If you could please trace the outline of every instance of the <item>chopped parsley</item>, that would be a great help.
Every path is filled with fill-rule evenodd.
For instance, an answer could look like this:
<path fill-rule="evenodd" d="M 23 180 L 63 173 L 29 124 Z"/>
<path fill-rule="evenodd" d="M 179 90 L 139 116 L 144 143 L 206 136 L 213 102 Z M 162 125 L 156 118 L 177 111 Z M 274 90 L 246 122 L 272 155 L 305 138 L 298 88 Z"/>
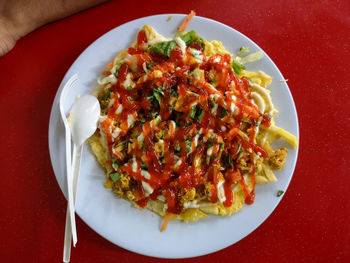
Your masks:
<path fill-rule="evenodd" d="M 204 47 L 205 47 L 203 39 L 202 39 L 198 36 L 194 30 L 191 30 L 191 31 L 181 34 L 180 37 L 186 44 L 186 46 L 188 46 L 193 43 L 198 43 L 203 49 L 204 51 Z"/>
<path fill-rule="evenodd" d="M 164 93 L 164 92 L 162 88 L 160 87 L 156 88 L 158 89 L 154 89 L 153 94 L 153 98 L 157 101 L 160 106 L 161 103 L 160 96 L 162 95 L 163 97 Z"/>
<path fill-rule="evenodd" d="M 196 118 L 198 122 L 200 122 L 204 114 L 204 110 L 200 108 L 197 109 L 197 114 Z"/>
<path fill-rule="evenodd" d="M 114 74 L 117 78 L 118 76 L 118 72 L 121 67 L 123 63 L 120 63 L 116 66 Z"/>
<path fill-rule="evenodd" d="M 192 143 L 190 139 L 186 139 L 186 152 L 189 153 L 192 151 Z"/>
<path fill-rule="evenodd" d="M 156 65 L 155 61 L 153 60 L 151 60 L 147 65 L 147 69 L 151 70 L 152 69 L 154 65 Z"/>
<path fill-rule="evenodd" d="M 120 181 L 121 176 L 119 172 L 113 172 L 109 174 L 109 176 L 114 183 L 118 181 L 119 179 Z"/>
<path fill-rule="evenodd" d="M 233 165 L 231 161 L 230 155 L 228 154 L 223 156 L 223 159 L 225 166 L 226 167 L 230 168 L 228 167 L 233 167 Z"/>
<path fill-rule="evenodd" d="M 112 159 L 112 168 L 113 166 L 114 170 L 118 170 L 120 166 L 117 161 L 117 159 L 113 158 Z"/>
<path fill-rule="evenodd" d="M 191 119 L 195 119 L 196 112 L 197 108 L 196 106 L 197 105 L 193 106 L 189 114 L 189 116 Z"/>
<path fill-rule="evenodd" d="M 176 97 L 177 98 L 178 97 L 178 93 L 177 92 L 176 87 L 172 87 L 171 90 L 170 95 L 171 93 L 171 97 Z"/>
<path fill-rule="evenodd" d="M 141 169 L 144 170 L 148 170 L 148 168 L 146 164 L 141 160 Z"/>
<path fill-rule="evenodd" d="M 164 89 L 163 87 L 159 87 L 153 90 L 153 94 L 152 95 L 147 97 L 147 101 L 148 100 L 152 103 L 158 103 L 159 106 L 161 103 L 161 101 L 160 96 L 164 96 Z"/>
<path fill-rule="evenodd" d="M 143 117 L 138 120 L 140 121 L 143 125 L 146 121 L 145 117 Z"/>
<path fill-rule="evenodd" d="M 177 153 L 181 151 L 181 147 L 180 144 L 177 144 L 177 145 L 174 150 L 175 150 L 176 154 Z"/>
<path fill-rule="evenodd" d="M 227 110 L 223 108 L 220 115 L 220 118 L 223 118 L 227 116 L 228 115 L 228 111 Z"/>
<path fill-rule="evenodd" d="M 176 42 L 173 40 L 169 41 L 166 41 L 158 44 L 151 47 L 152 51 L 158 54 L 165 56 L 169 58 L 170 57 L 170 53 L 172 49 L 176 46 Z"/>
<path fill-rule="evenodd" d="M 103 101 L 107 100 L 110 96 L 111 92 L 111 88 L 107 89 L 107 90 L 105 94 L 102 98 L 101 100 Z"/>
<path fill-rule="evenodd" d="M 232 67 L 234 71 L 237 75 L 239 75 L 241 71 L 245 69 L 245 66 L 236 60 L 234 59 L 232 63 Z"/>
<path fill-rule="evenodd" d="M 276 195 L 278 197 L 279 197 L 284 194 L 284 191 L 283 190 L 279 190 Z"/>

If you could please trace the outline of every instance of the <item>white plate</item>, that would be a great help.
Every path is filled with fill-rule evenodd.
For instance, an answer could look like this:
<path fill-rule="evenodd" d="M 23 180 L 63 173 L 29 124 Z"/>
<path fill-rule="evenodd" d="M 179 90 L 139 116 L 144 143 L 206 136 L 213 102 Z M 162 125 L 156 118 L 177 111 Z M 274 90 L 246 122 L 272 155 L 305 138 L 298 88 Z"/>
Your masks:
<path fill-rule="evenodd" d="M 177 221 L 170 222 L 165 232 L 159 232 L 162 219 L 151 212 L 135 209 L 127 201 L 120 199 L 113 195 L 112 191 L 104 188 L 105 175 L 88 148 L 84 149 L 77 196 L 77 214 L 95 231 L 116 245 L 135 252 L 150 256 L 166 258 L 182 258 L 198 256 L 217 251 L 233 244 L 246 236 L 259 226 L 271 213 L 282 198 L 275 195 L 278 190 L 286 190 L 292 177 L 297 158 L 297 150 L 290 149 L 285 168 L 280 172 L 276 172 L 279 182 L 256 186 L 256 199 L 253 205 L 247 206 L 237 213 L 229 217 L 213 216 L 195 223 L 187 224 Z M 90 93 L 95 86 L 98 78 L 108 62 L 122 49 L 127 48 L 135 39 L 138 31 L 146 24 L 152 26 L 160 33 L 168 37 L 173 37 L 178 27 L 185 16 L 178 14 L 166 14 L 141 18 L 122 25 L 105 34 L 89 46 L 78 58 L 67 72 L 56 95 L 52 108 L 49 126 L 49 146 L 52 165 L 58 182 L 64 194 L 67 193 L 65 174 L 64 128 L 59 113 L 58 102 L 59 95 L 63 85 L 74 73 L 79 72 L 80 85 L 72 93 L 66 107 L 72 105 L 75 96 Z M 273 76 L 274 80 L 271 86 L 272 97 L 275 107 L 281 112 L 275 119 L 277 124 L 299 137 L 297 115 L 293 99 L 286 83 L 279 81 L 284 78 L 276 66 L 265 53 L 264 58 L 260 61 L 252 63 L 248 66 L 248 70 L 262 70 Z M 212 20 L 196 16 L 189 23 L 188 30 L 194 30 L 206 40 L 220 40 L 229 51 L 236 52 L 240 46 L 249 46 L 252 51 L 261 50 L 256 44 L 239 32 L 223 24 Z M 167 22 L 168 16 L 172 16 L 171 20 Z"/>

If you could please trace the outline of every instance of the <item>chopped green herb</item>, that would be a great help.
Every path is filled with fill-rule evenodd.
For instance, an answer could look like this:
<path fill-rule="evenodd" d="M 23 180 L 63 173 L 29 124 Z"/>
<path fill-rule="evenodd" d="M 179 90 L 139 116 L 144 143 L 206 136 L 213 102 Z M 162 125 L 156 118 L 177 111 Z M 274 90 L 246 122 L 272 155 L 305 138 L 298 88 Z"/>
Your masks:
<path fill-rule="evenodd" d="M 113 172 L 109 174 L 110 177 L 113 182 L 115 182 L 119 180 L 120 180 L 121 176 L 119 172 Z"/>
<path fill-rule="evenodd" d="M 120 166 L 119 165 L 117 161 L 117 160 L 118 159 L 112 158 L 112 167 L 116 170 L 118 170 Z"/>
<path fill-rule="evenodd" d="M 198 122 L 200 122 L 204 114 L 204 110 L 200 108 L 197 110 L 197 114 L 196 118 Z"/>
<path fill-rule="evenodd" d="M 157 101 L 159 105 L 161 104 L 160 95 L 164 95 L 164 93 L 162 89 L 161 88 L 161 87 L 158 88 L 153 90 L 153 95 L 154 101 Z"/>
<path fill-rule="evenodd" d="M 146 121 L 145 117 L 143 117 L 139 119 L 142 124 L 144 124 Z"/>
<path fill-rule="evenodd" d="M 154 101 L 153 100 L 153 95 L 150 95 L 145 98 L 150 102 Z"/>
<path fill-rule="evenodd" d="M 224 151 L 223 150 L 225 146 L 225 143 L 223 142 L 220 144 L 221 148 L 220 146 L 220 151 Z"/>
<path fill-rule="evenodd" d="M 190 139 L 186 139 L 186 152 L 189 153 L 192 151 L 192 143 Z"/>
<path fill-rule="evenodd" d="M 180 37 L 186 44 L 186 46 L 188 46 L 193 43 L 197 43 L 200 44 L 204 51 L 205 44 L 204 46 L 204 41 L 198 36 L 194 30 L 191 30 L 191 31 L 181 34 Z"/>
<path fill-rule="evenodd" d="M 144 170 L 148 170 L 148 168 L 146 164 L 142 161 L 141 162 L 141 169 Z"/>
<path fill-rule="evenodd" d="M 193 106 L 189 114 L 189 116 L 192 120 L 193 119 L 195 118 L 197 107 L 196 106 L 197 105 Z"/>
<path fill-rule="evenodd" d="M 215 101 L 214 97 L 210 97 L 210 101 L 211 107 L 214 107 L 215 105 Z"/>
<path fill-rule="evenodd" d="M 155 64 L 156 64 L 154 60 L 152 60 L 148 63 L 147 67 L 150 71 L 151 70 Z"/>
<path fill-rule="evenodd" d="M 153 94 L 151 96 L 147 96 L 147 100 L 151 102 L 152 103 L 158 103 L 159 106 L 161 102 L 160 96 L 164 96 L 164 92 L 163 87 L 159 87 L 153 90 Z"/>
<path fill-rule="evenodd" d="M 164 96 L 164 87 L 159 87 L 154 90 L 163 96 Z"/>
<path fill-rule="evenodd" d="M 129 86 L 125 89 L 129 91 L 135 89 L 131 86 Z"/>
<path fill-rule="evenodd" d="M 277 197 L 279 197 L 285 192 L 283 190 L 279 190 L 277 193 Z"/>
<path fill-rule="evenodd" d="M 245 66 L 236 60 L 233 60 L 232 67 L 234 71 L 237 75 L 240 74 L 241 71 L 245 69 Z"/>
<path fill-rule="evenodd" d="M 116 67 L 115 70 L 114 74 L 117 78 L 118 76 L 118 72 L 123 63 L 119 63 Z"/>
<path fill-rule="evenodd" d="M 193 30 L 190 31 L 185 33 L 180 36 L 181 39 L 185 42 L 187 46 L 191 44 L 193 42 L 193 38 L 196 36 L 196 32 Z"/>
<path fill-rule="evenodd" d="M 176 97 L 177 98 L 178 97 L 178 93 L 177 92 L 176 87 L 172 87 L 171 90 L 171 94 L 170 92 L 171 96 L 172 97 Z"/>
<path fill-rule="evenodd" d="M 223 108 L 220 115 L 220 118 L 223 118 L 228 115 L 228 111 L 227 110 Z"/>
<path fill-rule="evenodd" d="M 176 149 L 174 149 L 176 153 L 180 152 L 181 151 L 181 147 L 179 143 L 175 148 Z"/>
<path fill-rule="evenodd" d="M 232 164 L 231 159 L 229 154 L 225 155 L 224 154 L 223 158 L 225 165 L 225 167 L 232 167 Z"/>
<path fill-rule="evenodd" d="M 166 56 L 169 58 L 170 57 L 170 53 L 172 49 L 176 46 L 176 42 L 173 40 L 169 41 L 166 41 L 153 46 L 151 48 L 153 52 Z"/>
<path fill-rule="evenodd" d="M 102 98 L 101 100 L 103 101 L 108 99 L 110 96 L 111 92 L 111 88 L 107 89 L 107 90 L 105 94 Z"/>

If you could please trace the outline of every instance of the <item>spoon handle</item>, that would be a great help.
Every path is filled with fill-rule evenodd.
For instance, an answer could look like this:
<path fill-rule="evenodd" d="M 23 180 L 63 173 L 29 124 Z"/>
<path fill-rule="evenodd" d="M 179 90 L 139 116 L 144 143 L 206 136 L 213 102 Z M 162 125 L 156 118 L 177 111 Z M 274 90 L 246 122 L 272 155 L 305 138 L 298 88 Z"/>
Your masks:
<path fill-rule="evenodd" d="M 77 188 L 78 184 L 78 180 L 80 172 L 80 165 L 82 156 L 83 144 L 79 146 L 75 144 L 73 144 L 73 152 L 72 163 L 73 179 L 72 177 L 73 189 L 74 207 L 75 207 Z M 72 215 L 70 215 L 71 221 L 73 216 L 74 223 L 74 227 L 73 229 L 73 224 L 71 225 L 72 229 L 73 245 L 75 248 L 77 241 L 77 236 L 75 222 L 75 213 Z"/>

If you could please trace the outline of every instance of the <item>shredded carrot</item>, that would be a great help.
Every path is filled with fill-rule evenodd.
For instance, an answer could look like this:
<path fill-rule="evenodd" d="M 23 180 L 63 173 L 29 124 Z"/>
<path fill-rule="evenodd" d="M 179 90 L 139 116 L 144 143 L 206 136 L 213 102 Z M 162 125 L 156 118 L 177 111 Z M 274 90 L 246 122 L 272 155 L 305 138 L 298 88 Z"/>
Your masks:
<path fill-rule="evenodd" d="M 184 20 L 178 29 L 178 32 L 182 32 L 186 29 L 189 22 L 193 17 L 193 15 L 194 17 L 196 13 L 192 10 L 191 11 L 189 14 Z"/>
<path fill-rule="evenodd" d="M 125 63 L 129 65 L 127 66 L 134 67 L 136 64 L 136 62 L 131 60 L 125 60 Z"/>
<path fill-rule="evenodd" d="M 102 73 L 104 76 L 108 76 L 112 73 L 109 71 L 104 71 Z"/>
<path fill-rule="evenodd" d="M 167 213 L 165 217 L 164 216 L 164 220 L 161 227 L 160 231 L 162 232 L 166 229 L 167 225 L 170 220 L 172 215 L 171 213 Z"/>
<path fill-rule="evenodd" d="M 169 16 L 167 20 L 168 23 L 172 18 L 172 16 Z"/>
<path fill-rule="evenodd" d="M 109 70 L 112 69 L 113 65 L 113 61 L 112 61 L 109 63 L 108 64 L 106 68 Z"/>

